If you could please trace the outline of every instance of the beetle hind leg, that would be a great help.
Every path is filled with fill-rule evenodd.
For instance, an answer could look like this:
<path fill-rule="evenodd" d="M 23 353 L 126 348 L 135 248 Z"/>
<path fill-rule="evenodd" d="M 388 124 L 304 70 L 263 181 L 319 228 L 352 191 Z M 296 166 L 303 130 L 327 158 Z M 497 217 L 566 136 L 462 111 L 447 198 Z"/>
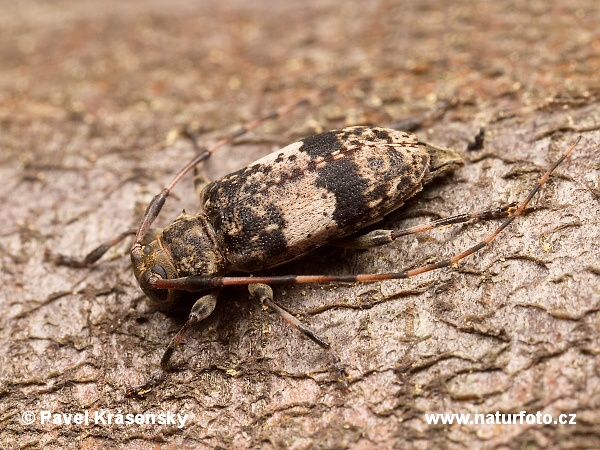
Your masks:
<path fill-rule="evenodd" d="M 329 244 L 339 247 L 343 247 L 357 249 L 367 249 L 388 244 L 400 237 L 422 233 L 441 227 L 457 224 L 468 223 L 505 218 L 509 217 L 516 211 L 517 203 L 514 202 L 505 206 L 493 208 L 476 213 L 467 213 L 439 219 L 423 224 L 399 230 L 378 229 L 362 234 L 355 235 L 337 240 Z"/>
<path fill-rule="evenodd" d="M 339 380 L 342 384 L 344 388 L 348 388 L 347 375 L 346 370 L 337 354 L 333 351 L 330 344 L 325 340 L 319 336 L 312 330 L 291 314 L 273 301 L 273 292 L 270 286 L 260 283 L 249 284 L 248 288 L 252 297 L 259 301 L 264 305 L 274 310 L 290 325 L 300 331 L 319 346 L 327 351 L 339 376 Z"/>

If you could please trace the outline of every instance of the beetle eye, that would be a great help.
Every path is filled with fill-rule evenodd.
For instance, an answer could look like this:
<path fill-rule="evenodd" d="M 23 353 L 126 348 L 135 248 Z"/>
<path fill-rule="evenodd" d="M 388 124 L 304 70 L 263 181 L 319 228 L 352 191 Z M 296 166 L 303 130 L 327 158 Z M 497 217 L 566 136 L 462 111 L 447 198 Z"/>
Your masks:
<path fill-rule="evenodd" d="M 153 274 L 161 278 L 162 279 L 167 279 L 168 277 L 166 272 L 162 266 L 161 266 L 155 265 L 157 266 L 154 266 L 150 269 L 152 273 Z"/>

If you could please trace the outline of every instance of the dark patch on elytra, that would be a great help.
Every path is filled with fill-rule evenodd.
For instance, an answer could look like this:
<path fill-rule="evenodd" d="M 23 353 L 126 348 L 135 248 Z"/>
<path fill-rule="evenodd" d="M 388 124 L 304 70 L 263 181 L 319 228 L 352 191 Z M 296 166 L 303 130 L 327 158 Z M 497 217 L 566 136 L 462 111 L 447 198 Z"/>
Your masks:
<path fill-rule="evenodd" d="M 379 171 L 383 169 L 384 164 L 381 158 L 375 157 L 370 157 L 368 158 L 367 159 L 367 165 L 368 163 L 370 169 L 374 171 Z"/>
<path fill-rule="evenodd" d="M 296 167 L 289 171 L 285 171 L 280 172 L 279 179 L 275 180 L 275 179 L 270 182 L 274 185 L 284 185 L 289 182 L 304 176 L 304 172 L 300 167 Z M 264 191 L 268 190 L 269 186 L 265 184 L 260 191 L 260 195 L 264 194 Z"/>
<path fill-rule="evenodd" d="M 321 157 L 326 157 L 336 151 L 343 151 L 345 148 L 339 137 L 339 132 L 333 131 L 329 131 L 302 139 L 302 145 L 299 149 L 299 151 L 306 153 L 312 158 Z"/>
<path fill-rule="evenodd" d="M 338 160 L 332 161 L 318 169 L 318 176 L 316 180 L 316 186 L 326 189 L 334 194 L 336 202 L 335 210 L 331 216 L 340 228 L 352 225 L 359 218 L 363 217 L 368 213 L 369 209 L 365 195 L 369 187 L 369 183 L 360 176 L 360 169 L 356 163 L 348 158 L 343 158 Z"/>
<path fill-rule="evenodd" d="M 344 142 L 350 141 L 350 137 L 360 137 L 362 138 L 365 133 L 366 127 L 362 127 L 358 126 L 359 127 L 352 127 L 348 129 L 343 129 L 342 134 L 341 132 L 341 137 Z"/>
<path fill-rule="evenodd" d="M 289 176 L 289 180 L 290 179 L 298 178 L 304 175 L 303 170 L 297 167 L 293 169 L 292 170 Z"/>
<path fill-rule="evenodd" d="M 389 198 L 390 191 L 388 183 L 380 183 L 376 185 L 375 186 L 370 193 L 369 197 L 373 199 L 381 199 L 385 200 Z"/>
<path fill-rule="evenodd" d="M 205 199 L 210 200 L 211 204 L 215 206 L 225 203 L 225 204 L 238 203 L 239 199 L 244 195 L 251 196 L 257 196 L 270 187 L 265 182 L 271 179 L 270 173 L 274 170 L 273 165 L 256 164 L 239 170 L 220 180 L 210 183 L 206 188 L 206 194 Z"/>
<path fill-rule="evenodd" d="M 409 190 L 411 190 L 411 188 L 415 183 L 415 179 L 409 175 L 408 174 L 401 176 L 401 180 L 397 185 L 397 187 L 398 191 L 403 192 Z"/>
<path fill-rule="evenodd" d="M 381 140 L 386 142 L 387 143 L 392 143 L 393 141 L 392 137 L 391 137 L 389 132 L 383 129 L 375 128 L 373 131 L 376 137 Z"/>
<path fill-rule="evenodd" d="M 236 205 L 235 210 L 225 214 L 228 220 L 222 226 L 224 244 L 231 254 L 236 254 L 235 264 L 237 269 L 244 270 L 250 270 L 262 267 L 268 266 L 270 259 L 281 255 L 287 249 L 287 242 L 282 232 L 286 224 L 280 209 L 272 203 L 261 205 L 250 201 L 245 205 Z M 228 229 L 237 229 L 235 235 L 226 234 Z M 261 210 L 261 214 L 256 213 Z"/>

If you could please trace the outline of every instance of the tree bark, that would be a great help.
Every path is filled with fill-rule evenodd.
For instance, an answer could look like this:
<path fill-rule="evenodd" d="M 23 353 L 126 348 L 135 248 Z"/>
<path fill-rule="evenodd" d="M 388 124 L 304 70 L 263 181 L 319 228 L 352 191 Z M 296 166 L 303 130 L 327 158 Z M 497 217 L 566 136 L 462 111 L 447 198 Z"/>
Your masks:
<path fill-rule="evenodd" d="M 66 0 L 45 5 L 28 0 L 2 3 L 0 15 L 0 172 L 3 180 L 0 291 L 0 441 L 5 448 L 295 448 L 581 448 L 600 447 L 600 291 L 600 190 L 599 9 L 595 1 L 525 3 L 416 1 L 411 2 L 309 1 L 284 3 L 224 1 L 212 6 L 181 1 L 132 3 Z M 580 135 L 581 142 L 534 199 L 529 210 L 486 248 L 451 268 L 410 279 L 362 285 L 293 285 L 275 288 L 276 299 L 332 344 L 349 372 L 349 390 L 340 387 L 327 354 L 272 313 L 250 300 L 246 288 L 223 289 L 215 312 L 192 332 L 173 358 L 176 368 L 163 385 L 141 400 L 125 398 L 125 387 L 145 382 L 157 367 L 166 345 L 186 319 L 152 310 L 132 276 L 126 243 L 118 246 L 91 269 L 62 268 L 43 260 L 45 250 L 80 256 L 121 231 L 137 226 L 147 203 L 194 154 L 194 147 L 177 132 L 190 129 L 202 145 L 210 145 L 236 125 L 320 91 L 319 101 L 262 126 L 217 153 L 202 169 L 213 180 L 305 135 L 351 124 L 385 125 L 425 114 L 451 99 L 453 108 L 426 121 L 417 133 L 422 140 L 455 149 L 465 157 L 464 167 L 430 185 L 384 223 L 398 229 L 444 216 L 480 210 L 522 200 L 544 170 Z M 495 221 L 440 229 L 365 252 L 325 248 L 273 272 L 277 274 L 357 273 L 395 271 L 457 254 L 488 235 L 499 224 Z M 506 413 L 576 414 L 576 425 L 427 425 L 425 413 Z M 73 425 L 40 423 L 40 412 L 76 413 L 85 411 L 118 414 L 189 413 L 187 425 Z M 156 224 L 164 227 L 185 208 L 189 213 L 199 211 L 190 176 L 175 189 Z M 483 149 L 466 150 L 481 127 L 486 127 Z M 26 410 L 37 415 L 31 426 L 22 420 Z"/>

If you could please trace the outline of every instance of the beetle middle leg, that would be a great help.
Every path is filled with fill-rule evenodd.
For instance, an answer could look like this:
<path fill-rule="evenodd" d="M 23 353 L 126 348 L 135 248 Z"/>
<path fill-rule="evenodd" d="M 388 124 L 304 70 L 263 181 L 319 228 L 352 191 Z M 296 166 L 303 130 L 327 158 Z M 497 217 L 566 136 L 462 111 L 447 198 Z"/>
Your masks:
<path fill-rule="evenodd" d="M 341 360 L 333 350 L 328 342 L 319 336 L 311 329 L 279 305 L 273 299 L 273 292 L 271 287 L 265 284 L 259 283 L 253 283 L 248 286 L 249 291 L 253 298 L 259 301 L 264 305 L 271 308 L 276 312 L 290 325 L 300 331 L 310 339 L 328 352 L 339 375 L 339 379 L 344 387 L 347 388 L 347 374 Z"/>

